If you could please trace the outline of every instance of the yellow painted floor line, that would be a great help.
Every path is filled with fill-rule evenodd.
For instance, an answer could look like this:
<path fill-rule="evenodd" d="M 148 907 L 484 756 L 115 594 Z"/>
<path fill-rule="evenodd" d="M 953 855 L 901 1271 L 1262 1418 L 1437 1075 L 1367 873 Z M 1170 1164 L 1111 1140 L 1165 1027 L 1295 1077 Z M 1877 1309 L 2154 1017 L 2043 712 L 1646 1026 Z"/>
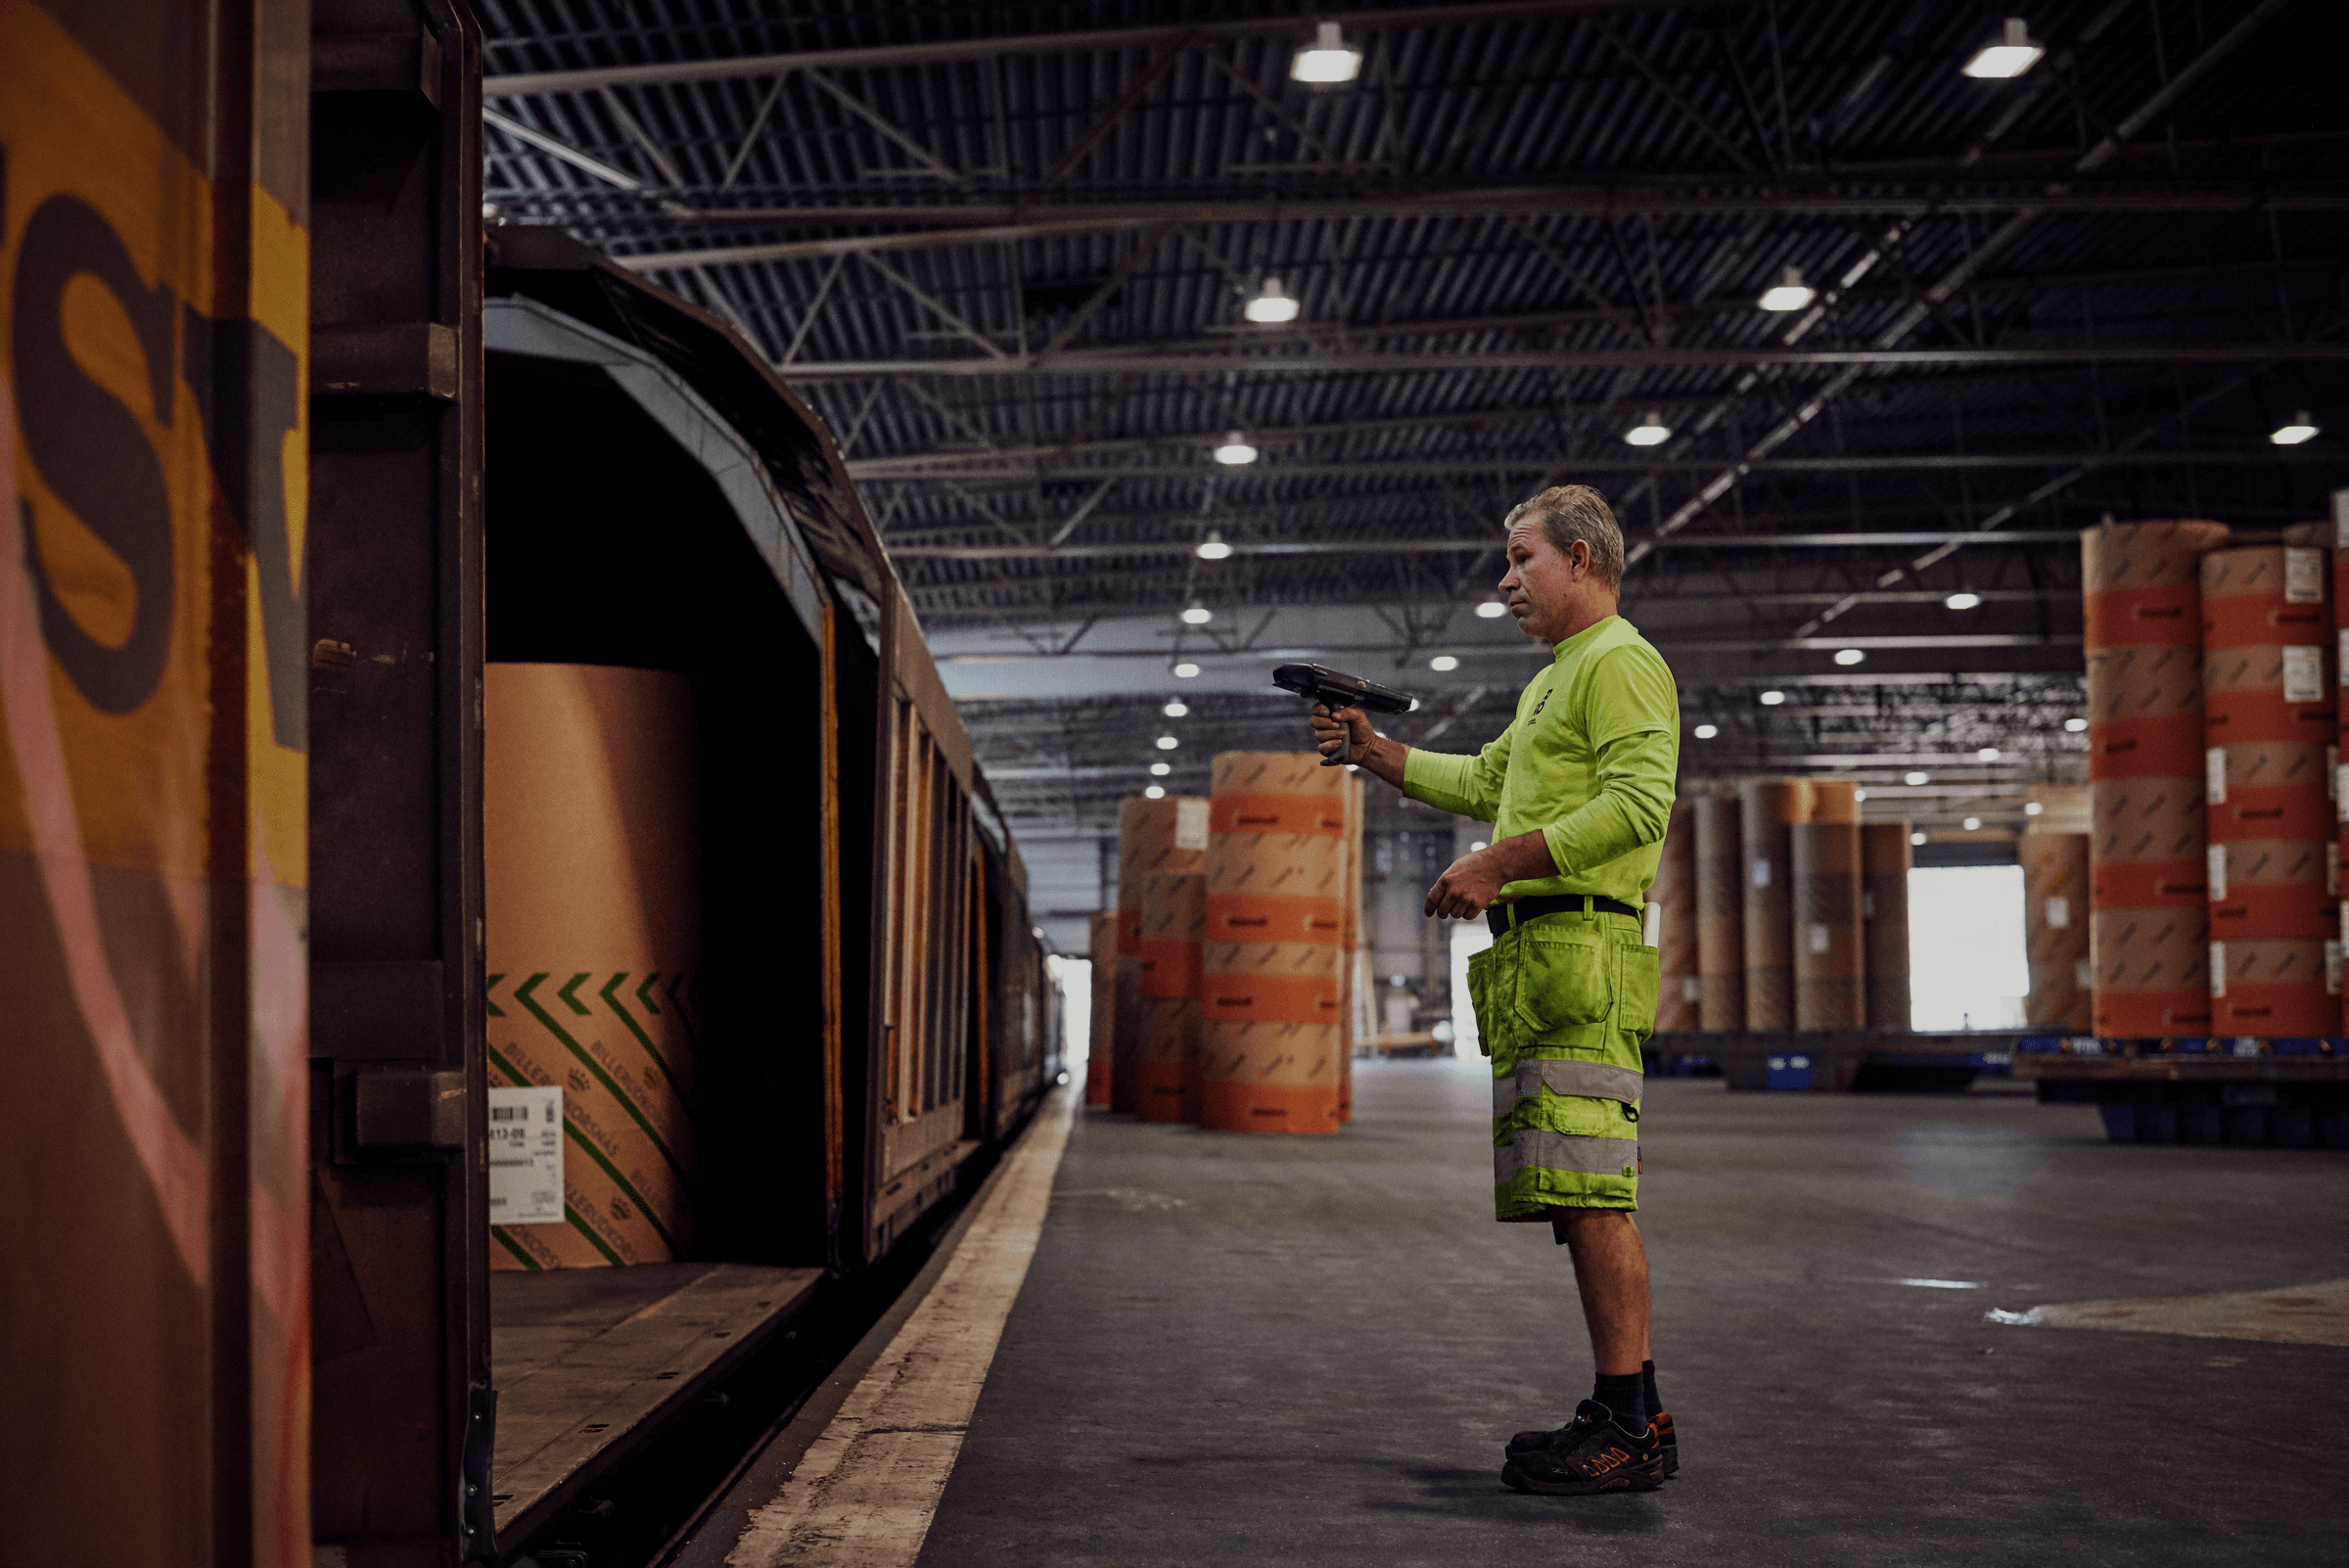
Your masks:
<path fill-rule="evenodd" d="M 1034 1256 L 1080 1094 L 1065 1087 L 1052 1096 L 1021 1138 L 936 1283 L 806 1453 L 773 1502 L 756 1510 L 726 1561 L 730 1568 L 769 1568 L 781 1564 L 844 1568 L 911 1568 L 953 1466 L 1004 1326 Z"/>
<path fill-rule="evenodd" d="M 2026 1313 L 1992 1313 L 1992 1320 L 2031 1326 L 2097 1329 L 2273 1342 L 2349 1346 L 2349 1279 L 2267 1291 L 2185 1297 L 2124 1299 L 2037 1306 Z"/>

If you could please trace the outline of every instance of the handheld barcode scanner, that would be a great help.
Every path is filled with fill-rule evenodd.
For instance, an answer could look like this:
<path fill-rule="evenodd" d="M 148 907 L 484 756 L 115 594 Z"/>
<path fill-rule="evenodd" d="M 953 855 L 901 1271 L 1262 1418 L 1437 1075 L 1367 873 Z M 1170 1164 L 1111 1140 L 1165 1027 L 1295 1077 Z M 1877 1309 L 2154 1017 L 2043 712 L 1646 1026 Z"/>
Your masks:
<path fill-rule="evenodd" d="M 1332 713 L 1350 707 L 1377 713 L 1405 713 L 1416 708 L 1416 700 L 1407 694 L 1315 664 L 1288 664 L 1275 667 L 1272 675 L 1273 684 L 1329 708 Z M 1346 765 L 1351 761 L 1351 731 L 1343 733 L 1338 751 L 1322 759 L 1322 766 Z"/>

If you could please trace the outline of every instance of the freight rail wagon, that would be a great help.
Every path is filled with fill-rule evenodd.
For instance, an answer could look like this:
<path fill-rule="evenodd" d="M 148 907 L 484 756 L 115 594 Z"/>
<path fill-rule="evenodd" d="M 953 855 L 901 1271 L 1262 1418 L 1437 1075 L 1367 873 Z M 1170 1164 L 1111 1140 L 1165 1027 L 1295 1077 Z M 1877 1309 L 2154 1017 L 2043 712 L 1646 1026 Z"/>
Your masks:
<path fill-rule="evenodd" d="M 436 1564 L 513 1560 L 612 1512 L 613 1475 L 727 1421 L 723 1395 L 842 1300 L 882 1287 L 1060 1076 L 1060 1028 L 1013 845 L 901 590 L 828 434 L 753 346 L 710 315 L 554 235 L 483 226 L 479 32 L 455 0 L 168 1 L 132 25 L 88 0 L 0 3 L 0 392 L 9 429 L 0 465 L 0 921 L 14 999 L 1 1117 L 14 1195 L 0 1223 L 7 1291 L 0 1495 L 11 1547 L 38 1561 Z"/>

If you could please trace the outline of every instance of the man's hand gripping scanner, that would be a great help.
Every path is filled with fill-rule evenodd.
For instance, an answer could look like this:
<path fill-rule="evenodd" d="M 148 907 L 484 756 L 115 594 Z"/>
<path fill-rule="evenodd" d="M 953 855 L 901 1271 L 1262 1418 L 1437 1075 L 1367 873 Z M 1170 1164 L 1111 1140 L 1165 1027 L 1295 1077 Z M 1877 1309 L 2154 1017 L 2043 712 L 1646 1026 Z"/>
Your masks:
<path fill-rule="evenodd" d="M 1272 681 L 1277 686 L 1328 708 L 1333 715 L 1346 707 L 1378 713 L 1404 713 L 1416 708 L 1416 700 L 1409 695 L 1317 664 L 1284 664 L 1273 669 Z M 1336 766 L 1351 763 L 1351 729 L 1343 732 L 1337 752 L 1322 759 L 1322 766 Z"/>

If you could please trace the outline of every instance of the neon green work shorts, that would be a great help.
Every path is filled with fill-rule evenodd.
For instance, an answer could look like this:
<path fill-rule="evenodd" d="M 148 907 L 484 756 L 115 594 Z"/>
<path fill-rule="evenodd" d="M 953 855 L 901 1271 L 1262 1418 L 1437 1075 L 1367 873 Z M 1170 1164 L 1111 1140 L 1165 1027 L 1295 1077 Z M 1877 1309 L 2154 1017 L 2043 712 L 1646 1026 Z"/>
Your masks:
<path fill-rule="evenodd" d="M 1643 1067 L 1640 1047 L 1653 1032 L 1659 990 L 1659 952 L 1641 944 L 1640 921 L 1628 915 L 1587 911 L 1542 916 L 1508 932 L 1469 962 L 1469 988 L 1482 1048 L 1492 1059 L 1494 1078 L 1494 1159 L 1497 1220 L 1539 1222 L 1558 1208 L 1637 1209 L 1637 1125 Z"/>

